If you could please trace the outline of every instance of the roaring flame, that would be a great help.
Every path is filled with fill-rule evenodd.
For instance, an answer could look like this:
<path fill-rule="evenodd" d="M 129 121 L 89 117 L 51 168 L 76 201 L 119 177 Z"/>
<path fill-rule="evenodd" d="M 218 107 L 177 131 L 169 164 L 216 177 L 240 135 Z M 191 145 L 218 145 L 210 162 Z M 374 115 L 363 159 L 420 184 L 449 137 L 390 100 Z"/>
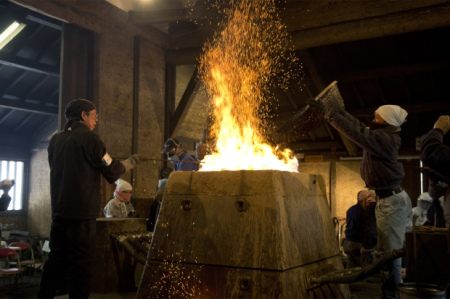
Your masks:
<path fill-rule="evenodd" d="M 212 114 L 214 122 L 210 128 L 211 134 L 215 142 L 213 153 L 204 157 L 201 166 L 201 171 L 239 170 L 244 169 L 253 170 L 272 169 L 276 170 L 297 171 L 298 163 L 291 150 L 278 151 L 270 145 L 265 136 L 269 130 L 267 109 L 270 101 L 276 100 L 270 96 L 269 87 L 274 84 L 286 89 L 289 78 L 293 76 L 291 66 L 296 60 L 286 49 L 288 38 L 287 32 L 275 12 L 275 6 L 273 0 L 242 0 L 236 1 L 230 0 L 230 7 L 222 9 L 227 19 L 221 31 L 216 32 L 214 39 L 205 45 L 204 52 L 200 60 L 200 75 L 211 98 Z"/>

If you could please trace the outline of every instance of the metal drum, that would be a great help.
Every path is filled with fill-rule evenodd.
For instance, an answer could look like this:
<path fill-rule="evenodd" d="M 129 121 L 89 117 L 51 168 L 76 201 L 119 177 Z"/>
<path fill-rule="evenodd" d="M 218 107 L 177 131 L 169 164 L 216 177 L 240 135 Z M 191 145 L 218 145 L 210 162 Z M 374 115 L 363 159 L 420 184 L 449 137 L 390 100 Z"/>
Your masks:
<path fill-rule="evenodd" d="M 399 295 L 399 299 L 421 299 L 425 298 L 430 299 L 446 299 L 446 291 L 433 284 L 417 283 L 402 283 L 397 286 L 398 291 Z"/>

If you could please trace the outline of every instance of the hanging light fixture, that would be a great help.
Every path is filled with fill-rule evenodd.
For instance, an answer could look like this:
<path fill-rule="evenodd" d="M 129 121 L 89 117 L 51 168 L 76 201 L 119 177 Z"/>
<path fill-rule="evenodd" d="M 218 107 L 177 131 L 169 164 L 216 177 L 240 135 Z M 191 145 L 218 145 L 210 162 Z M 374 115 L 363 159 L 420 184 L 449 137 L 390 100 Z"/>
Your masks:
<path fill-rule="evenodd" d="M 0 50 L 18 34 L 25 26 L 25 24 L 24 23 L 20 23 L 16 21 L 13 21 L 10 26 L 3 31 L 0 35 Z"/>

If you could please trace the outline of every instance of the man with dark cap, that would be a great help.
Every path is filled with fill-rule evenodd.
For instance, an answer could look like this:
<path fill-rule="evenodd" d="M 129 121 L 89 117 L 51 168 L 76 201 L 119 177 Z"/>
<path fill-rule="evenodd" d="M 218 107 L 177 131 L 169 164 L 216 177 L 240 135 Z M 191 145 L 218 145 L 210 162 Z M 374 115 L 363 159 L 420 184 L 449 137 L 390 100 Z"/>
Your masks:
<path fill-rule="evenodd" d="M 56 134 L 51 138 L 48 148 L 48 155 L 50 170 L 50 178 L 52 221 L 50 236 L 50 250 L 49 257 L 43 268 L 38 298 L 53 298 L 58 288 L 67 282 L 69 298 L 88 298 L 90 294 L 90 281 L 91 277 L 90 268 L 96 233 L 96 218 L 100 215 L 101 205 L 101 175 L 111 184 L 117 180 L 122 174 L 136 166 L 138 162 L 137 155 L 131 155 L 128 159 L 121 161 L 111 158 L 106 151 L 105 145 L 97 134 L 92 132 L 98 121 L 98 117 L 95 105 L 90 101 L 82 99 L 77 99 L 70 102 L 65 109 L 65 117 L 67 121 L 64 130 Z"/>
<path fill-rule="evenodd" d="M 374 118 L 369 128 L 343 109 L 336 111 L 330 106 L 325 105 L 321 100 L 309 100 L 308 105 L 315 111 L 323 116 L 334 128 L 364 150 L 360 168 L 361 177 L 369 189 L 374 190 L 378 199 L 375 212 L 376 217 L 378 238 L 377 247 L 377 252 L 390 252 L 404 247 L 405 233 L 407 228 L 411 222 L 412 214 L 412 207 L 410 197 L 401 187 L 401 183 L 404 177 L 403 165 L 398 160 L 398 152 L 401 144 L 400 127 L 405 121 L 408 112 L 396 105 L 382 105 L 374 113 Z M 398 298 L 396 285 L 402 283 L 401 258 L 397 258 L 386 266 L 382 274 L 382 290 L 383 298 Z"/>
<path fill-rule="evenodd" d="M 165 141 L 164 146 L 161 152 L 167 154 L 168 158 L 174 165 L 174 171 L 198 171 L 199 161 L 189 154 L 183 150 L 181 144 L 176 138 L 170 138 Z"/>

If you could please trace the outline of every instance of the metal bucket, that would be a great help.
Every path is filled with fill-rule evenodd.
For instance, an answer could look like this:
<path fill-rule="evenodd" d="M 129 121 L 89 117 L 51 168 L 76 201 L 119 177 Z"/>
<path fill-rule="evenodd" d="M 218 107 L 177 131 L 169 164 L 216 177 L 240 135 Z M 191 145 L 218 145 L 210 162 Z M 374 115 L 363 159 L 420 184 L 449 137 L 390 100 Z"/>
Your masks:
<path fill-rule="evenodd" d="M 421 299 L 425 298 L 442 299 L 446 299 L 446 291 L 441 289 L 439 286 L 433 284 L 417 283 L 402 283 L 397 285 L 399 297 L 399 299 Z"/>

